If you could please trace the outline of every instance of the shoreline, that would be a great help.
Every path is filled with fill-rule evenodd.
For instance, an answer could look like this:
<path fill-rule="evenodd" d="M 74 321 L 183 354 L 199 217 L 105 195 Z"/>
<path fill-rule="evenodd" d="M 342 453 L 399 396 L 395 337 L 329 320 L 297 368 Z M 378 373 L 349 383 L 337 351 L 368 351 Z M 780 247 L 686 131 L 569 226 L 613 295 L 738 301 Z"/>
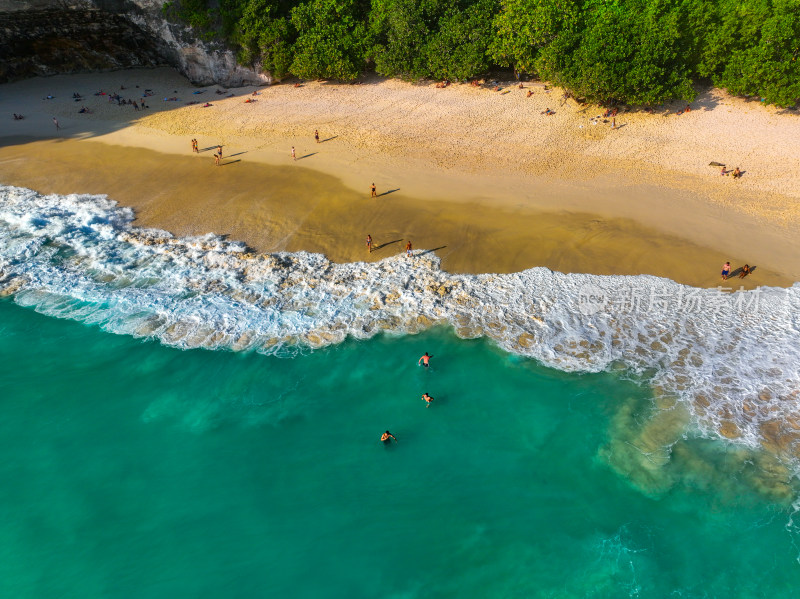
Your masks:
<path fill-rule="evenodd" d="M 197 202 L 191 218 L 185 217 L 192 203 L 170 201 L 148 213 L 144 202 L 126 198 L 110 189 L 91 189 L 135 208 L 143 223 L 184 234 L 208 220 L 209 231 L 233 235 L 263 252 L 277 249 L 321 251 L 335 261 L 365 259 L 361 240 L 370 230 L 370 218 L 348 214 L 346 202 L 369 201 L 369 185 L 374 179 L 380 194 L 388 191 L 376 211 L 368 204 L 354 204 L 355 212 L 370 211 L 373 222 L 397 218 L 398 226 L 384 234 L 409 236 L 419 248 L 450 244 L 451 255 L 443 253 L 444 267 L 457 272 L 509 272 L 535 266 L 601 274 L 654 274 L 698 286 L 719 286 L 718 260 L 757 264 L 770 282 L 753 276 L 753 283 L 787 285 L 800 279 L 800 266 L 791 229 L 800 219 L 796 198 L 764 191 L 760 177 L 735 181 L 711 175 L 702 180 L 693 172 L 665 172 L 657 164 L 650 173 L 626 155 L 618 159 L 565 142 L 560 163 L 551 154 L 532 161 L 507 149 L 518 139 L 494 123 L 495 137 L 481 144 L 472 133 L 448 146 L 435 141 L 451 134 L 451 125 L 440 121 L 441 98 L 454 98 L 456 121 L 474 105 L 490 111 L 507 97 L 465 86 L 445 90 L 393 81 L 357 86 L 306 83 L 300 89 L 284 86 L 260 88 L 255 98 L 250 87 L 235 91 L 233 99 L 207 93 L 189 97 L 194 88 L 169 68 L 35 79 L 1 86 L 7 93 L 0 102 L 0 111 L 35 90 L 58 89 L 55 100 L 42 100 L 14 127 L 20 135 L 51 140 L 55 132 L 49 114 L 57 116 L 64 127 L 58 134 L 88 148 L 126 146 L 133 152 L 119 157 L 118 174 L 160 151 L 162 162 L 204 159 L 203 168 L 189 169 L 209 187 L 217 179 L 209 152 L 196 156 L 189 153 L 189 138 L 198 137 L 201 147 L 223 142 L 225 155 L 239 159 L 225 168 L 256 184 L 254 174 L 259 164 L 289 170 L 286 188 L 302 195 L 304 186 L 334 205 L 328 216 L 343 222 L 327 222 L 318 205 L 283 248 L 267 242 L 258 230 L 270 218 L 285 225 L 291 215 L 281 213 L 281 202 L 271 202 L 270 211 L 218 228 L 208 202 Z M 81 185 L 102 179 L 85 157 L 75 160 L 23 151 L 22 137 L 2 139 L 0 171 L 4 182 L 59 193 L 85 192 Z M 473 229 L 472 243 L 485 246 L 504 245 L 506 252 L 522 239 L 524 228 L 522 221 L 532 230 L 541 222 L 543 245 L 580 244 L 592 236 L 586 223 L 603 223 L 606 250 L 615 245 L 613 255 L 564 257 L 570 248 L 560 248 L 558 257 L 547 259 L 545 251 L 524 253 L 513 260 L 503 256 L 504 251 L 490 248 L 484 257 L 454 247 L 456 239 Z M 148 81 L 140 86 L 173 88 L 183 98 L 198 97 L 215 105 L 209 108 L 166 102 L 156 96 L 148 98 L 151 111 L 135 112 L 89 95 L 83 103 L 71 103 L 71 88 L 86 95 L 88 83 L 111 90 L 111 82 Z M 354 112 L 354 105 L 373 102 L 388 91 L 393 107 L 421 96 L 429 101 L 415 110 L 434 114 L 422 119 L 422 125 L 440 123 L 440 130 L 396 123 L 397 107 L 354 116 L 357 122 L 342 122 L 341 111 Z M 15 160 L 36 160 L 45 181 L 59 163 L 77 185 L 71 189 L 26 185 Z M 259 196 L 243 183 L 235 192 L 238 209 L 252 209 Z M 419 220 L 408 214 L 429 211 L 428 217 L 453 224 L 437 235 L 432 222 L 418 231 Z M 800 128 L 800 119 L 759 111 L 755 119 L 777 118 L 792 125 L 781 129 L 781 136 Z M 647 126 L 636 119 L 662 117 L 632 113 L 619 135 Z M 800 150 L 795 143 L 772 161 L 793 160 Z M 179 196 L 183 182 L 161 177 L 173 194 Z M 93 107 L 93 115 L 69 114 L 83 104 Z M 793 172 L 772 189 L 791 188 Z M 294 164 L 288 154 L 292 144 L 303 159 Z M 577 109 L 568 105 L 560 110 L 575 121 Z M 313 144 L 313 128 L 319 128 L 324 144 Z M 547 234 L 563 220 L 563 231 Z M 664 151 L 677 142 L 661 140 Z M 337 245 L 352 245 L 358 249 L 336 250 Z M 621 229 L 626 232 L 621 241 L 612 239 Z M 213 191 L 219 202 L 225 188 Z M 338 180 L 319 183 L 327 174 Z M 326 104 L 329 95 L 343 100 Z M 564 122 L 554 129 L 565 135 Z M 535 94 L 529 104 L 544 101 Z M 380 131 L 395 126 L 388 136 Z M 258 102 L 244 104 L 246 96 Z"/>

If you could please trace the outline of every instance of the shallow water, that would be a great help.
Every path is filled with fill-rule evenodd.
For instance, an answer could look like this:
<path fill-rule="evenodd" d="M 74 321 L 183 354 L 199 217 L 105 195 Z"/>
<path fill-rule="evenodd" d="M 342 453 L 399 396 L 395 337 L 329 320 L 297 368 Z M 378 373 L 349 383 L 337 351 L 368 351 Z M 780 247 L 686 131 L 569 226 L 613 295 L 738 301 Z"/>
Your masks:
<path fill-rule="evenodd" d="M 659 407 L 672 410 L 629 443 L 649 455 L 676 436 L 687 418 L 709 436 L 736 439 L 741 446 L 767 448 L 796 471 L 800 470 L 800 286 L 734 291 L 735 279 L 728 290 L 691 288 L 663 278 L 563 274 L 542 267 L 507 275 L 456 275 L 442 270 L 437 256 L 418 248 L 413 258 L 398 256 L 371 263 L 334 264 L 319 254 L 300 252 L 256 255 L 241 244 L 214 235 L 180 239 L 164 231 L 133 227 L 133 212 L 104 197 L 78 194 L 45 196 L 26 189 L 0 186 L 0 292 L 41 313 L 100 325 L 106 331 L 156 339 L 173 347 L 245 350 L 277 355 L 293 355 L 299 347 L 324 347 L 352 337 L 366 339 L 386 330 L 398 334 L 422 331 L 438 323 L 449 323 L 461 338 L 489 337 L 509 352 L 534 358 L 544 365 L 570 372 L 598 372 L 618 368 L 645 377 L 656 391 Z"/>
<path fill-rule="evenodd" d="M 800 575 L 798 535 L 790 502 L 768 495 L 746 475 L 760 456 L 740 460 L 734 445 L 695 438 L 690 425 L 673 444 L 657 487 L 639 485 L 640 472 L 620 466 L 621 446 L 628 446 L 655 412 L 647 386 L 609 374 L 565 374 L 505 352 L 484 340 L 461 340 L 441 326 L 417 336 L 380 336 L 282 358 L 254 353 L 175 349 L 36 314 L 7 300 L 0 302 L 0 373 L 4 391 L 0 411 L 0 548 L 0 595 L 7 597 L 474 597 L 793 597 Z M 400 442 L 384 448 L 377 438 L 388 427 Z M 429 371 L 415 365 L 424 350 L 435 356 Z M 430 409 L 419 398 L 425 390 L 436 398 Z"/>

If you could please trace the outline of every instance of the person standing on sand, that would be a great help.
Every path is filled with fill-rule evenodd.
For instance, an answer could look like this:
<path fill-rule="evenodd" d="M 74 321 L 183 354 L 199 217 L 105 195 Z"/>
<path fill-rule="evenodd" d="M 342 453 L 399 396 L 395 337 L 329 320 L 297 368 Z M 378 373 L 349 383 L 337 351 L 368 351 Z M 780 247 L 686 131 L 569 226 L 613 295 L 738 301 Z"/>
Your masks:
<path fill-rule="evenodd" d="M 412 242 L 409 240 L 406 245 L 406 253 L 408 257 L 412 257 Z"/>
<path fill-rule="evenodd" d="M 296 162 L 296 153 L 295 148 L 296 147 L 292 146 L 291 151 L 291 155 L 294 161 L 295 160 Z"/>
<path fill-rule="evenodd" d="M 723 265 L 721 273 L 722 279 L 723 280 L 727 280 L 727 279 L 730 274 L 731 269 L 731 265 L 729 261 Z"/>
<path fill-rule="evenodd" d="M 56 117 L 53 117 L 52 119 L 57 131 L 60 130 L 60 126 L 59 122 Z"/>
<path fill-rule="evenodd" d="M 220 164 L 220 155 L 216 153 L 214 154 L 215 166 L 219 166 Z"/>
<path fill-rule="evenodd" d="M 314 137 L 316 141 L 316 143 L 320 143 L 319 135 L 318 130 L 315 130 L 314 135 Z"/>
<path fill-rule="evenodd" d="M 368 249 L 368 252 L 371 253 L 373 244 L 372 238 L 370 234 L 368 234 L 366 240 L 366 245 Z"/>
<path fill-rule="evenodd" d="M 377 197 L 376 190 L 376 186 L 374 182 L 373 182 L 371 186 L 371 197 Z"/>
<path fill-rule="evenodd" d="M 222 149 L 222 145 L 218 145 L 217 152 L 218 155 L 221 160 L 223 153 Z"/>

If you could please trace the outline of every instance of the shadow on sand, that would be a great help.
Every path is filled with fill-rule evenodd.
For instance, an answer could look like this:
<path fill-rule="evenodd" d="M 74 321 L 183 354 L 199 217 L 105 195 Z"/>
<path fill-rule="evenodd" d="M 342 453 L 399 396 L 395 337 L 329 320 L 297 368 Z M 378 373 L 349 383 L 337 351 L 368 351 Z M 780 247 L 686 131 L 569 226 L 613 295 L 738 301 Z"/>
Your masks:
<path fill-rule="evenodd" d="M 373 251 L 376 251 L 393 244 L 402 242 L 402 239 L 398 239 L 392 241 L 386 242 L 376 246 L 373 249 Z"/>

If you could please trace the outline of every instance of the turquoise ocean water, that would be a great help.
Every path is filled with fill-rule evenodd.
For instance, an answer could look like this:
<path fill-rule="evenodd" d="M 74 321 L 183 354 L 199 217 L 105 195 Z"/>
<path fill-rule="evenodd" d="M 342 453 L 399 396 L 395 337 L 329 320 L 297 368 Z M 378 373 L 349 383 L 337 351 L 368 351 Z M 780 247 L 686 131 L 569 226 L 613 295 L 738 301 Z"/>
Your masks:
<path fill-rule="evenodd" d="M 444 329 L 413 336 L 348 342 L 292 358 L 168 348 L 33 313 L 6 300 L 0 303 L 0 370 L 3 382 L 0 422 L 2 488 L 0 492 L 0 597 L 19 597 L 796 597 L 800 547 L 790 505 L 766 499 L 746 484 L 713 486 L 714 476 L 700 468 L 658 494 L 646 493 L 609 465 L 607 452 L 615 440 L 614 417 L 624 407 L 645 420 L 652 407 L 643 387 L 610 374 L 568 375 L 507 354 L 483 340 L 460 340 Z M 707 469 L 735 479 L 737 471 L 726 471 L 726 447 L 697 439 L 683 442 L 691 452 L 705 451 Z M 429 372 L 414 364 L 423 350 L 435 355 Z M 387 427 L 400 442 L 385 448 L 377 439 Z M 424 390 L 437 398 L 429 409 L 419 397 Z"/>
<path fill-rule="evenodd" d="M 0 597 L 323 597 L 340 598 L 627 597 L 797 597 L 800 580 L 797 466 L 790 452 L 800 365 L 799 289 L 720 296 L 653 277 L 588 277 L 534 269 L 517 275 L 449 276 L 429 257 L 387 259 L 375 264 L 332 265 L 319 256 L 301 253 L 254 258 L 242 247 L 211 237 L 187 240 L 131 227 L 132 214 L 99 197 L 41 196 L 28 190 L 0 188 L 0 310 L 0 552 Z M 657 297 L 661 303 L 681 299 L 668 315 L 630 303 Z M 378 438 L 388 428 L 400 441 L 385 447 Z M 416 365 L 425 350 L 435 356 L 428 371 Z M 436 397 L 429 409 L 419 397 L 425 391 Z M 733 441 L 716 433 L 723 424 Z"/>

